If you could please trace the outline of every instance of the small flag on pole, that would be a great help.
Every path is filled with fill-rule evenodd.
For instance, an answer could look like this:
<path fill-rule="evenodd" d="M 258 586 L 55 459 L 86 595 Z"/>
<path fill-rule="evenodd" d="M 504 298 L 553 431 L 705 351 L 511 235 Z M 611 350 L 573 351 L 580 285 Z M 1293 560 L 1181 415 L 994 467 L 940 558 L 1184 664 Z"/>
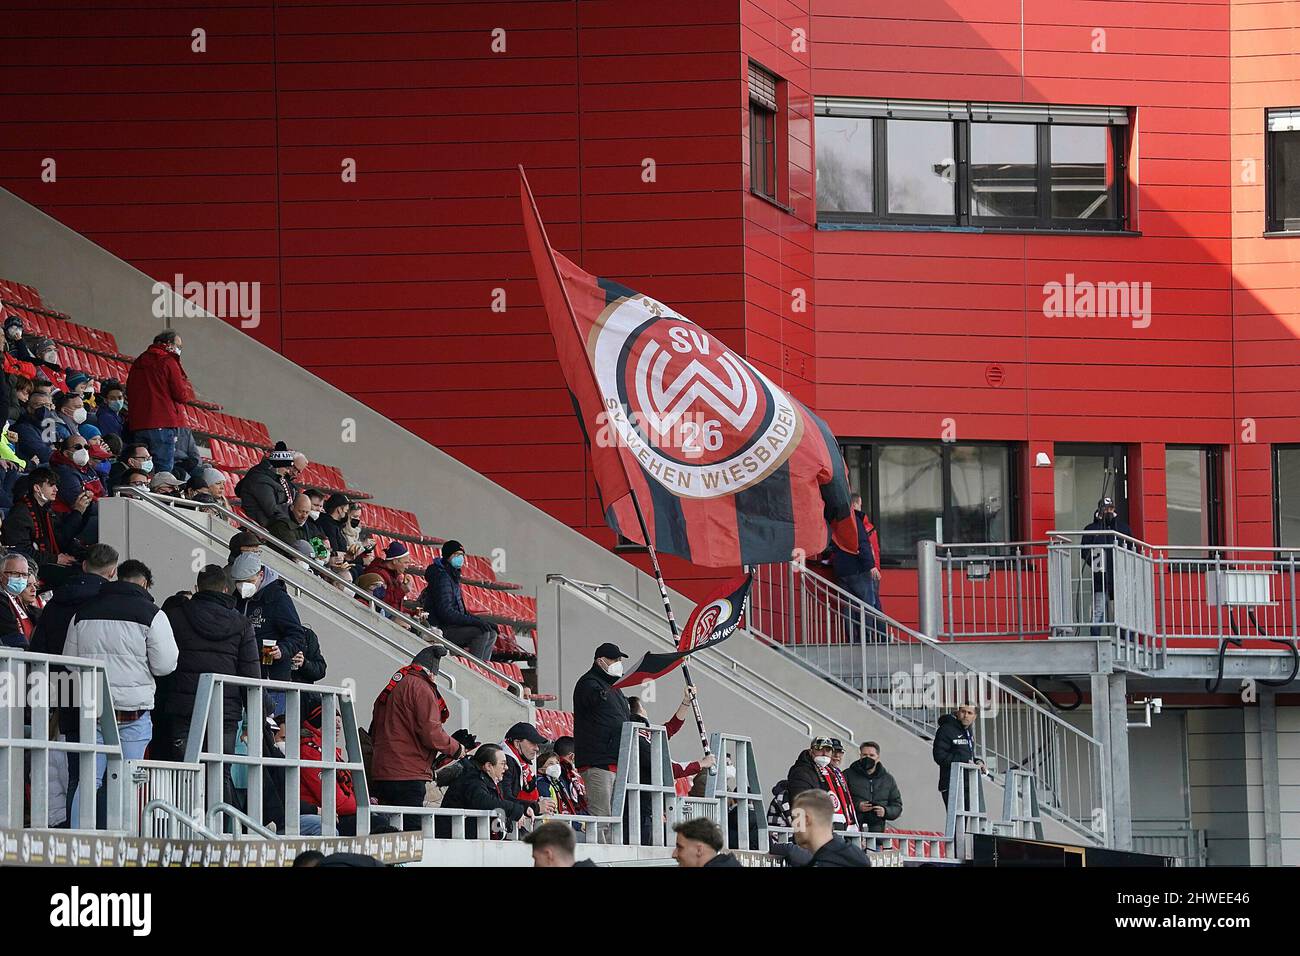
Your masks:
<path fill-rule="evenodd" d="M 665 676 L 681 664 L 692 654 L 722 642 L 738 628 L 753 576 L 747 573 L 738 579 L 727 582 L 696 606 L 682 631 L 676 652 L 646 653 L 634 669 L 615 684 L 616 688 L 633 687 Z"/>

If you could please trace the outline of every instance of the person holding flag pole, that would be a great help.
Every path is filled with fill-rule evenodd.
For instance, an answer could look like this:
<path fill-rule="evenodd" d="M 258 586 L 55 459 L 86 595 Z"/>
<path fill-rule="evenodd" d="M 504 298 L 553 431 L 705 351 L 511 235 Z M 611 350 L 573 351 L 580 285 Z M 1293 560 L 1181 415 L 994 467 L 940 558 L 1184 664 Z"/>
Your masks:
<path fill-rule="evenodd" d="M 797 553 L 821 553 L 828 543 L 828 521 L 838 547 L 857 552 L 858 540 L 850 506 L 847 470 L 835 438 L 824 422 L 712 334 L 661 302 L 609 279 L 594 277 L 552 248 L 522 165 L 519 169 L 523 228 L 557 354 L 590 455 L 606 523 L 617 534 L 646 547 L 676 651 L 669 661 L 650 662 L 655 678 L 680 665 L 687 685 L 696 685 L 685 658 L 734 632 L 751 579 L 748 574 L 724 586 L 725 596 L 695 608 L 702 628 L 679 630 L 657 554 L 661 550 L 700 566 L 722 568 L 788 562 Z M 705 755 L 711 752 L 698 698 L 692 695 L 691 707 Z"/>

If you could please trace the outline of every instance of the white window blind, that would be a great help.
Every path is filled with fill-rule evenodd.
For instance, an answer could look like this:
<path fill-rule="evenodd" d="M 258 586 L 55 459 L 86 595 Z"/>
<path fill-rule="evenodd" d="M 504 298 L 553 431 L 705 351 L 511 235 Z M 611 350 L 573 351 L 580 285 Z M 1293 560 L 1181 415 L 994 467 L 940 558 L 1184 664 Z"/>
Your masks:
<path fill-rule="evenodd" d="M 750 62 L 748 75 L 750 100 L 774 112 L 777 112 L 776 85 L 776 78 L 770 73 Z"/>

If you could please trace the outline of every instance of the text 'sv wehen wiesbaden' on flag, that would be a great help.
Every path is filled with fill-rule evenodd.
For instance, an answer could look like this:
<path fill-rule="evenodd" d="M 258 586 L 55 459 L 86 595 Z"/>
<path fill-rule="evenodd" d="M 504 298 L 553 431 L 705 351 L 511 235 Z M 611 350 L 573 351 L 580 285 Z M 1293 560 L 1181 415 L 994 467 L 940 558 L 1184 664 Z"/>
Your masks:
<path fill-rule="evenodd" d="M 850 515 L 847 472 L 835 438 L 825 423 L 712 335 L 666 305 L 605 278 L 594 277 L 551 248 L 522 167 L 520 177 L 523 224 L 558 355 L 590 452 L 607 524 L 620 535 L 702 566 L 721 567 L 790 561 L 797 549 L 813 556 L 826 548 L 828 520 L 842 549 L 857 551 L 857 531 Z M 635 491 L 652 540 L 643 542 L 631 496 Z"/>
<path fill-rule="evenodd" d="M 739 626 L 746 599 L 752 583 L 752 574 L 747 573 L 735 580 L 729 581 L 710 594 L 695 607 L 679 637 L 677 651 L 664 653 L 647 652 L 634 668 L 613 686 L 620 688 L 638 686 L 646 682 L 664 677 L 683 662 L 689 655 L 717 644 L 729 637 Z"/>

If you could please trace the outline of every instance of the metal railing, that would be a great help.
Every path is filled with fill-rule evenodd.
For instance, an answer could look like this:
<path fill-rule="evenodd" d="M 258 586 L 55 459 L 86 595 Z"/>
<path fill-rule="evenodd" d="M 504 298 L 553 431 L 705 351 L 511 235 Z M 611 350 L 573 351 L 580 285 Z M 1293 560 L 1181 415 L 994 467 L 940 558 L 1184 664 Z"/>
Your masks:
<path fill-rule="evenodd" d="M 941 595 L 941 617 L 932 636 L 939 640 L 991 639 L 1029 639 L 1046 637 L 1050 633 L 1047 566 L 1048 556 L 1046 542 L 1012 542 L 1008 543 L 940 544 L 935 549 Z"/>
<path fill-rule="evenodd" d="M 726 772 L 711 774 L 706 778 L 704 802 L 712 802 L 710 818 L 721 827 L 725 848 L 747 850 L 766 849 L 768 844 L 766 806 L 766 793 L 759 777 L 752 741 L 749 737 L 715 732 L 710 735 L 710 752 L 716 755 L 720 766 L 725 766 L 729 758 L 736 771 L 736 785 L 728 789 Z M 735 846 L 731 846 L 730 815 L 735 812 L 736 828 Z"/>
<path fill-rule="evenodd" d="M 1033 773 L 1043 810 L 1092 843 L 1102 842 L 1105 835 L 1095 828 L 1108 819 L 1101 746 L 1094 738 L 1058 717 L 1049 707 L 1035 699 L 1037 691 L 1022 692 L 1011 685 L 1019 679 L 971 671 L 946 646 L 886 616 L 801 564 L 759 566 L 755 572 L 756 582 L 775 577 L 787 583 L 781 588 L 758 587 L 754 600 L 777 593 L 787 601 L 786 608 L 759 608 L 750 619 L 750 630 L 827 680 L 923 739 L 932 740 L 939 720 L 961 703 L 975 704 L 978 718 L 973 730 L 979 755 L 1002 771 L 1016 769 Z M 762 632 L 762 621 L 785 621 L 784 642 Z"/>
<path fill-rule="evenodd" d="M 0 828 L 45 827 L 51 824 L 51 782 L 57 761 L 78 760 L 79 786 L 85 791 L 77 806 L 79 819 L 67 821 L 72 830 L 88 831 L 97 830 L 95 790 L 97 758 L 104 758 L 107 814 L 105 830 L 125 833 L 123 791 L 124 759 L 104 663 L 84 658 L 51 655 L 0 647 Z M 79 741 L 69 741 L 53 730 L 52 718 L 60 707 L 76 709 Z M 30 804 L 24 795 L 30 784 Z M 96 743 L 97 730 L 105 742 Z"/>
<path fill-rule="evenodd" d="M 1159 825 L 1144 825 L 1142 821 L 1134 821 L 1133 834 L 1133 851 L 1169 857 L 1175 861 L 1175 866 L 1188 867 L 1205 867 L 1207 862 L 1207 850 L 1206 831 L 1186 825 L 1177 829 L 1166 829 Z"/>
<path fill-rule="evenodd" d="M 355 831 L 360 837 L 369 834 L 370 806 L 360 741 L 350 689 L 209 673 L 201 675 L 196 692 L 184 763 L 204 766 L 206 791 L 211 801 L 220 799 L 230 767 L 240 765 L 248 767 L 246 815 L 255 827 L 265 821 L 264 771 L 275 768 L 283 769 L 285 835 L 293 837 L 301 834 L 300 782 L 303 769 L 321 773 L 321 834 L 329 838 L 337 835 L 337 773 L 350 772 L 357 806 Z M 267 757 L 262 754 L 263 696 L 265 692 L 285 693 L 285 756 Z M 248 742 L 248 754 L 225 754 L 223 735 L 225 716 L 224 689 L 233 686 L 240 690 Z M 321 697 L 321 760 L 302 757 L 303 694 Z M 227 805 L 211 810 L 238 820 L 236 809 Z M 342 718 L 343 740 L 336 736 L 336 718 Z M 345 759 L 336 759 L 341 749 Z"/>
<path fill-rule="evenodd" d="M 328 567 L 304 555 L 271 536 L 264 528 L 221 506 L 156 494 L 139 489 L 122 487 L 121 494 L 172 513 L 172 517 L 190 530 L 223 548 L 229 548 L 229 535 L 224 539 L 204 523 L 193 521 L 184 512 L 208 513 L 221 518 L 239 530 L 251 531 L 258 535 L 263 549 L 269 549 L 292 564 L 304 563 L 319 579 L 354 600 L 345 606 L 351 610 L 353 603 L 362 614 L 361 618 L 345 613 L 344 608 L 321 597 L 311 590 L 297 585 L 282 573 L 287 585 L 294 586 L 295 596 L 304 598 L 325 609 L 330 616 L 343 618 L 350 626 L 359 627 L 406 658 L 412 652 L 386 632 L 381 621 L 387 621 L 406 630 L 429 643 L 438 643 L 446 649 L 450 658 L 468 658 L 476 664 L 481 663 L 465 650 L 445 639 L 440 629 L 428 625 L 384 603 L 349 580 L 334 574 Z M 484 682 L 499 692 L 526 699 L 526 688 L 503 674 L 493 672 L 493 678 Z M 455 690 L 455 677 L 448 674 L 448 682 Z M 372 616 L 369 621 L 362 618 Z"/>
<path fill-rule="evenodd" d="M 127 764 L 126 777 L 130 787 L 127 803 L 128 813 L 128 831 L 137 836 L 188 839 L 202 838 L 206 829 L 203 825 L 206 803 L 203 766 L 197 763 L 145 760 L 129 760 Z"/>
<path fill-rule="evenodd" d="M 692 659 L 692 666 L 744 691 L 749 699 L 775 719 L 799 731 L 801 736 L 811 737 L 814 733 L 834 729 L 842 733 L 845 739 L 855 739 L 852 729 L 807 701 L 795 697 L 774 681 L 725 651 L 724 647 L 714 647 Z M 666 649 L 676 649 L 662 608 L 651 607 L 614 585 L 582 581 L 563 574 L 547 574 L 547 581 L 581 594 L 615 618 L 633 627 Z M 795 709 L 814 715 L 817 721 L 816 725 L 793 712 Z"/>

